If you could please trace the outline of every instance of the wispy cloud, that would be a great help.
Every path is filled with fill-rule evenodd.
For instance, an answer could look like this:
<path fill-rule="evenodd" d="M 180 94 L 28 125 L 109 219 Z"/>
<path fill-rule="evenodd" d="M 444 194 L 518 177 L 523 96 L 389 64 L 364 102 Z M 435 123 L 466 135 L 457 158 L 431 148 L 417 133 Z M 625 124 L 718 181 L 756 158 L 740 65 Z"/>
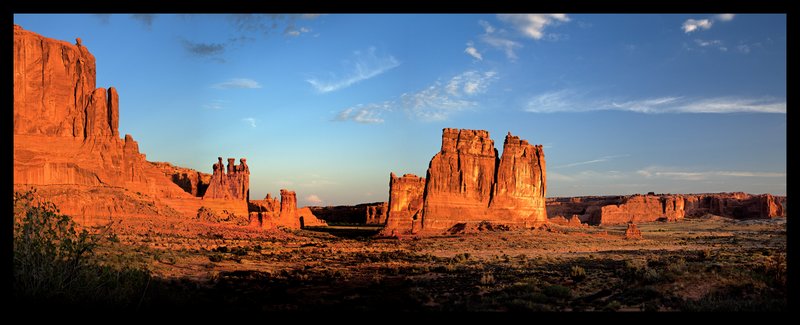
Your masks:
<path fill-rule="evenodd" d="M 252 128 L 256 128 L 257 127 L 256 122 L 257 124 L 257 119 L 250 117 L 246 117 L 248 118 L 243 118 L 242 121 L 246 123 L 252 127 Z"/>
<path fill-rule="evenodd" d="M 152 27 L 153 22 L 156 18 L 156 16 L 152 14 L 132 14 L 131 18 L 139 22 L 148 29 L 151 29 Z"/>
<path fill-rule="evenodd" d="M 719 14 L 715 16 L 717 20 L 725 22 L 733 20 L 735 16 L 735 14 Z"/>
<path fill-rule="evenodd" d="M 493 71 L 489 71 L 481 73 L 476 71 L 468 71 L 452 78 L 444 85 L 437 82 L 425 89 L 415 93 L 401 95 L 400 100 L 400 104 L 407 113 L 420 120 L 427 121 L 439 121 L 448 119 L 454 113 L 474 107 L 478 103 L 470 99 L 475 95 L 485 92 L 488 86 L 497 79 L 497 74 Z"/>
<path fill-rule="evenodd" d="M 307 202 L 312 204 L 319 205 L 323 203 L 323 201 L 319 196 L 315 194 L 313 194 L 306 196 L 306 198 L 305 198 Z"/>
<path fill-rule="evenodd" d="M 701 47 L 712 47 L 724 52 L 728 50 L 728 49 L 721 40 L 708 40 L 696 39 L 694 40 L 697 45 Z"/>
<path fill-rule="evenodd" d="M 357 105 L 340 111 L 334 120 L 341 121 L 350 120 L 361 123 L 380 123 L 385 122 L 381 115 L 386 112 L 398 110 L 403 110 L 412 118 L 423 121 L 439 121 L 448 119 L 454 113 L 475 107 L 478 103 L 473 100 L 474 96 L 485 92 L 491 83 L 498 79 L 497 73 L 493 71 L 480 72 L 472 70 L 455 76 L 445 83 L 438 81 L 422 90 L 412 93 L 403 93 L 398 99 L 377 103 L 362 105 Z"/>
<path fill-rule="evenodd" d="M 464 52 L 476 59 L 479 60 L 483 60 L 481 53 L 474 47 L 474 43 L 470 41 L 470 42 L 467 43 L 467 47 Z"/>
<path fill-rule="evenodd" d="M 181 40 L 181 41 L 186 51 L 193 55 L 198 56 L 206 57 L 211 56 L 218 55 L 223 53 L 225 49 L 225 45 L 217 43 L 210 43 L 194 42 L 184 39 Z"/>
<path fill-rule="evenodd" d="M 391 110 L 391 102 L 380 103 L 363 105 L 357 105 L 343 110 L 335 117 L 334 121 L 346 121 L 350 120 L 358 123 L 371 124 L 383 123 L 385 121 L 381 116 L 382 113 Z"/>
<path fill-rule="evenodd" d="M 98 19 L 102 24 L 106 25 L 110 23 L 111 14 L 93 14 L 92 16 Z"/>
<path fill-rule="evenodd" d="M 267 35 L 283 27 L 283 35 L 288 36 L 298 36 L 302 33 L 311 31 L 310 27 L 297 25 L 301 22 L 297 19 L 308 20 L 313 20 L 321 16 L 320 14 L 292 14 L 288 15 L 284 14 L 233 14 L 227 16 L 228 21 L 241 33 L 255 33 L 263 35 Z"/>
<path fill-rule="evenodd" d="M 284 35 L 295 37 L 299 36 L 303 33 L 307 33 L 311 31 L 311 29 L 306 27 L 302 27 L 298 28 L 295 25 L 291 24 L 293 25 L 288 25 L 284 30 Z"/>
<path fill-rule="evenodd" d="M 669 96 L 622 101 L 605 99 L 593 100 L 586 100 L 570 89 L 544 93 L 534 96 L 530 99 L 525 110 L 529 112 L 540 113 L 569 112 L 579 112 L 605 110 L 627 111 L 650 114 L 669 113 L 786 113 L 786 101 L 769 97 L 759 98 L 724 97 L 708 98 L 689 98 Z"/>
<path fill-rule="evenodd" d="M 771 178 L 780 177 L 786 178 L 786 173 L 774 172 L 731 171 L 693 171 L 681 170 L 673 168 L 656 166 L 653 166 L 638 170 L 637 169 L 636 173 L 647 178 L 661 178 L 696 181 L 717 178 L 744 177 L 750 178 L 761 177 Z"/>
<path fill-rule="evenodd" d="M 593 164 L 604 162 L 606 162 L 613 159 L 631 156 L 628 154 L 624 154 L 622 155 L 616 155 L 604 156 L 599 158 L 586 161 L 572 163 L 560 166 L 554 166 L 551 168 L 565 168 L 584 165 Z"/>
<path fill-rule="evenodd" d="M 218 100 L 214 100 L 209 103 L 203 105 L 203 108 L 209 109 L 216 110 L 224 109 L 225 108 L 224 104 L 228 101 Z"/>
<path fill-rule="evenodd" d="M 485 21 L 482 20 L 478 22 L 484 29 L 484 34 L 478 36 L 480 40 L 496 49 L 503 51 L 508 59 L 512 61 L 518 59 L 514 49 L 523 47 L 521 43 L 511 40 L 504 36 L 499 35 L 501 34 L 505 34 L 505 31 L 497 31 L 492 25 Z"/>
<path fill-rule="evenodd" d="M 711 28 L 713 24 L 712 20 L 708 19 L 702 19 L 698 20 L 692 19 L 688 19 L 683 23 L 682 28 L 685 33 L 689 33 L 700 30 L 707 30 Z"/>
<path fill-rule="evenodd" d="M 243 78 L 234 78 L 211 86 L 212 88 L 221 89 L 255 89 L 262 88 L 260 84 L 256 81 L 251 79 Z"/>
<path fill-rule="evenodd" d="M 377 56 L 375 47 L 370 47 L 365 52 L 359 51 L 355 51 L 351 66 L 348 66 L 348 75 L 343 78 L 323 81 L 316 78 L 308 79 L 307 82 L 313 86 L 318 91 L 324 93 L 330 92 L 346 88 L 354 84 L 377 76 L 400 65 L 400 62 L 391 55 L 381 56 Z"/>
<path fill-rule="evenodd" d="M 540 40 L 546 35 L 544 31 L 547 26 L 570 21 L 566 14 L 498 14 L 498 18 L 502 21 L 509 23 L 525 36 L 536 40 Z"/>

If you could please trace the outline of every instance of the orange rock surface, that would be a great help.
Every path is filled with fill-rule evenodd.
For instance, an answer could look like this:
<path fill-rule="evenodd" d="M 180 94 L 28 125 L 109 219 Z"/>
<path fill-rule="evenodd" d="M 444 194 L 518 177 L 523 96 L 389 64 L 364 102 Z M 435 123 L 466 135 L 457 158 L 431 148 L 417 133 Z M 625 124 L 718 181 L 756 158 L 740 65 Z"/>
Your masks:
<path fill-rule="evenodd" d="M 387 220 L 388 208 L 388 202 L 384 202 L 374 205 L 370 205 L 366 207 L 366 224 L 375 224 L 380 225 L 385 224 Z"/>
<path fill-rule="evenodd" d="M 423 195 L 425 187 L 425 179 L 412 174 L 406 174 L 401 177 L 397 177 L 394 173 L 390 173 L 390 196 L 388 204 L 389 208 L 386 224 L 384 228 L 381 232 L 381 235 L 388 236 L 398 235 L 411 232 L 415 223 L 420 222 L 414 220 L 419 220 L 423 205 Z"/>
<path fill-rule="evenodd" d="M 425 180 L 413 176 L 402 182 L 392 174 L 390 180 L 389 214 L 387 224 L 382 234 L 387 235 L 393 232 L 433 232 L 446 230 L 457 224 L 472 223 L 487 221 L 503 224 L 533 226 L 547 222 L 545 202 L 546 188 L 546 169 L 542 146 L 535 146 L 509 133 L 505 138 L 503 156 L 499 157 L 488 132 L 483 130 L 451 129 L 443 129 L 441 151 L 434 156 L 430 163 Z M 410 209 L 409 203 L 412 197 L 422 201 L 422 211 Z M 424 191 L 410 184 L 420 184 L 424 181 Z"/>
<path fill-rule="evenodd" d="M 63 213 L 74 216 L 79 222 L 90 224 L 109 221 L 117 217 L 140 215 L 181 215 L 186 218 L 195 218 L 201 206 L 247 216 L 247 201 L 236 202 L 212 199 L 204 200 L 177 184 L 164 172 L 163 167 L 146 161 L 145 155 L 139 152 L 138 144 L 130 134 L 121 139 L 119 132 L 119 96 L 115 88 L 96 88 L 96 74 L 95 58 L 84 46 L 47 38 L 14 25 L 14 188 L 19 191 L 35 187 L 41 195 L 58 205 Z"/>
<path fill-rule="evenodd" d="M 223 163 L 222 157 L 218 157 L 218 162 L 212 165 L 213 172 L 208 187 L 202 198 L 218 199 L 237 200 L 249 201 L 249 178 L 250 172 L 245 159 L 241 157 L 239 166 L 235 164 L 235 158 L 227 158 L 228 163 L 226 168 Z"/>
<path fill-rule="evenodd" d="M 307 226 L 327 226 L 326 222 L 317 218 L 311 210 L 307 207 L 299 209 L 297 207 L 296 192 L 285 189 L 280 189 L 280 201 L 276 198 L 272 198 L 268 193 L 264 200 L 252 200 L 249 202 L 250 216 L 250 225 L 266 229 L 270 229 L 280 226 L 298 229 Z"/>

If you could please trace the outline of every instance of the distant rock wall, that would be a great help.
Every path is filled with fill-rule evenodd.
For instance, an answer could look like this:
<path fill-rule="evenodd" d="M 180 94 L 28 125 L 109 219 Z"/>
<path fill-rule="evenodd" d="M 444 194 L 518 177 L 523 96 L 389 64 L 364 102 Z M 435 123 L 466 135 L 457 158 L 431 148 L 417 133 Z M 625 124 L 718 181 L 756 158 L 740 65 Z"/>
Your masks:
<path fill-rule="evenodd" d="M 386 217 L 388 210 L 387 202 L 376 202 L 374 203 L 367 203 L 355 205 L 329 206 L 315 206 L 309 207 L 317 217 L 325 221 L 330 224 L 384 224 L 386 221 Z"/>
<path fill-rule="evenodd" d="M 196 197 L 203 197 L 210 183 L 212 175 L 207 173 L 203 173 L 193 169 L 176 166 L 166 162 L 149 162 L 153 165 L 158 168 L 177 185 L 186 192 Z"/>
<path fill-rule="evenodd" d="M 276 198 L 272 198 L 268 193 L 264 200 L 253 200 L 249 201 L 250 225 L 254 227 L 259 227 L 265 229 L 269 229 L 281 226 L 296 229 L 309 226 L 323 226 L 327 225 L 325 221 L 318 219 L 308 207 L 297 209 L 296 192 L 285 189 L 280 189 L 280 201 Z"/>
<path fill-rule="evenodd" d="M 552 220 L 556 218 L 572 215 L 578 216 L 582 222 L 594 225 L 650 222 L 658 220 L 671 221 L 681 220 L 685 217 L 697 217 L 709 214 L 739 219 L 768 218 L 781 217 L 785 216 L 785 196 L 774 196 L 769 194 L 753 195 L 740 192 L 732 193 L 689 194 L 673 195 L 672 194 L 592 197 L 552 198 L 547 199 L 547 207 L 548 217 Z"/>

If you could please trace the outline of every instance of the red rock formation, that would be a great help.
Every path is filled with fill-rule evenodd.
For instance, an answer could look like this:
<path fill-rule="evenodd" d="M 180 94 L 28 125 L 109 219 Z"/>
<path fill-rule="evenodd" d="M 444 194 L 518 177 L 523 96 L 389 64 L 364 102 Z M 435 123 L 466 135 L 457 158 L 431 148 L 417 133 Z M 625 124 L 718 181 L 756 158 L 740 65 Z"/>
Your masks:
<path fill-rule="evenodd" d="M 534 146 L 516 136 L 512 136 L 510 131 L 505 139 L 503 153 L 498 166 L 494 194 L 491 200 L 489 207 L 499 220 L 515 223 L 526 223 L 533 224 L 546 222 L 547 218 L 545 206 L 546 182 L 544 153 L 541 145 Z"/>
<path fill-rule="evenodd" d="M 200 172 L 193 169 L 176 166 L 166 162 L 151 162 L 152 165 L 158 168 L 177 185 L 185 191 L 195 197 L 203 197 L 210 183 L 212 174 L 209 174 Z"/>
<path fill-rule="evenodd" d="M 235 158 L 228 158 L 227 171 L 223 164 L 222 157 L 218 157 L 218 163 L 213 164 L 213 173 L 209 184 L 203 198 L 237 200 L 242 200 L 249 201 L 249 179 L 250 171 L 245 158 L 241 158 L 239 166 L 234 164 Z"/>
<path fill-rule="evenodd" d="M 697 217 L 709 214 L 741 219 L 750 218 L 769 218 L 785 216 L 785 196 L 773 196 L 769 194 L 755 195 L 737 192 L 729 193 L 666 195 L 648 195 L 562 198 L 548 198 L 547 203 L 547 211 L 551 221 L 558 223 L 561 220 L 553 220 L 559 216 L 573 214 L 579 215 L 582 221 L 593 225 L 602 224 L 621 224 L 629 222 L 648 222 L 661 219 L 669 221 L 679 220 L 685 217 Z"/>
<path fill-rule="evenodd" d="M 602 206 L 598 213 L 594 213 L 590 222 L 594 224 L 622 224 L 632 222 L 652 222 L 661 219 L 672 221 L 683 219 L 684 215 L 684 199 L 680 196 L 675 196 L 635 195 L 626 198 L 619 204 Z"/>
<path fill-rule="evenodd" d="M 495 180 L 495 168 L 497 164 L 497 153 L 494 144 L 487 131 L 481 130 L 463 130 L 446 128 L 443 130 L 441 151 L 432 158 L 427 172 L 425 194 L 421 228 L 427 230 L 444 230 L 449 228 L 454 224 L 469 221 L 473 218 L 486 218 Z"/>
<path fill-rule="evenodd" d="M 62 213 L 74 216 L 80 223 L 108 222 L 112 217 L 147 215 L 181 215 L 187 218 L 194 218 L 199 208 L 204 207 L 247 215 L 246 201 L 234 202 L 227 200 L 201 200 L 172 182 L 162 169 L 148 162 L 131 135 L 121 139 L 118 129 L 119 121 L 119 96 L 115 88 L 96 88 L 95 59 L 89 51 L 79 43 L 75 45 L 41 36 L 14 26 L 14 188 L 20 191 L 35 186 L 40 194 L 60 207 Z"/>
<path fill-rule="evenodd" d="M 415 221 L 417 224 L 423 207 L 423 195 L 425 187 L 425 179 L 412 174 L 406 174 L 401 177 L 397 177 L 394 173 L 390 173 L 390 196 L 388 204 L 389 208 L 386 225 L 380 234 L 384 236 L 394 236 L 413 231 Z"/>
<path fill-rule="evenodd" d="M 740 219 L 757 218 L 765 219 L 766 218 L 785 217 L 785 196 L 774 196 L 770 194 L 754 195 L 738 192 L 732 193 L 696 194 L 687 195 L 687 215 L 694 216 L 701 216 L 709 214 Z"/>
<path fill-rule="evenodd" d="M 546 169 L 542 146 L 535 146 L 509 133 L 505 139 L 503 156 L 499 158 L 487 131 L 481 130 L 443 129 L 441 151 L 434 156 L 429 165 L 425 185 L 422 211 L 409 215 L 405 200 L 397 207 L 393 202 L 409 196 L 408 188 L 394 185 L 397 178 L 392 174 L 390 181 L 390 204 L 387 225 L 382 234 L 387 235 L 393 232 L 423 231 L 430 232 L 446 230 L 457 224 L 464 224 L 485 222 L 531 226 L 541 224 L 547 221 L 545 202 L 546 186 Z M 415 176 L 414 183 L 424 182 Z M 415 218 L 422 222 L 414 222 Z"/>
<path fill-rule="evenodd" d="M 385 224 L 387 220 L 388 204 L 387 202 L 381 202 L 383 203 L 371 205 L 366 206 L 366 224 Z"/>
<path fill-rule="evenodd" d="M 625 239 L 631 240 L 635 240 L 642 239 L 641 231 L 637 228 L 636 224 L 632 223 L 628 223 L 628 227 L 625 234 Z"/>
<path fill-rule="evenodd" d="M 311 210 L 307 207 L 299 209 L 297 207 L 296 192 L 284 189 L 280 190 L 281 197 L 280 202 L 268 194 L 264 200 L 253 200 L 249 202 L 250 220 L 250 225 L 257 226 L 266 229 L 274 228 L 278 226 L 282 226 L 297 229 L 308 226 L 327 226 L 326 222 L 317 218 Z"/>

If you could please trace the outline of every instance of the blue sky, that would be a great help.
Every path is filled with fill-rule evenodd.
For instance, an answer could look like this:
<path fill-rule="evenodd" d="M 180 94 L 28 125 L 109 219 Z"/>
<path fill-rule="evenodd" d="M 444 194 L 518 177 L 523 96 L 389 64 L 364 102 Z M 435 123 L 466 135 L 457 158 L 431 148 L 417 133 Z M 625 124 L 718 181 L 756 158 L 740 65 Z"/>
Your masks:
<path fill-rule="evenodd" d="M 499 151 L 507 131 L 545 147 L 548 177 L 548 196 L 608 195 L 654 192 L 671 193 L 734 191 L 786 194 L 786 16 L 738 14 L 622 15 L 555 14 L 551 15 L 126 15 L 14 15 L 14 23 L 45 36 L 72 42 L 78 36 L 97 59 L 98 87 L 116 86 L 120 95 L 120 132 L 132 134 L 150 161 L 165 161 L 209 173 L 217 157 L 246 157 L 251 170 L 251 197 L 260 198 L 281 188 L 296 189 L 300 205 L 337 205 L 388 200 L 389 172 L 425 175 L 430 158 L 439 151 L 442 127 L 488 129 Z"/>

